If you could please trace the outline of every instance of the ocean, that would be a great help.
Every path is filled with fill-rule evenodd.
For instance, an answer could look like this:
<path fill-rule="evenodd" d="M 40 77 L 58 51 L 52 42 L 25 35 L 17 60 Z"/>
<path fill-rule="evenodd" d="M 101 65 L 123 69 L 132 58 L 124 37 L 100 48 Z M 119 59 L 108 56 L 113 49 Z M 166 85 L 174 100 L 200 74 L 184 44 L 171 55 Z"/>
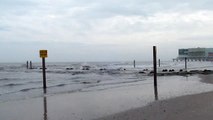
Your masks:
<path fill-rule="evenodd" d="M 143 84 L 153 84 L 152 76 L 149 76 L 145 73 L 149 73 L 152 69 L 152 62 L 136 62 L 136 67 L 133 66 L 133 62 L 67 62 L 57 63 L 47 62 L 46 65 L 47 86 L 47 90 L 45 95 L 50 96 L 59 94 L 70 93 L 85 92 L 98 91 L 116 88 L 127 86 L 135 86 Z M 20 100 L 32 98 L 42 97 L 44 96 L 42 84 L 42 76 L 41 63 L 33 63 L 33 69 L 27 69 L 25 63 L 0 63 L 0 102 L 4 102 Z M 178 71 L 185 68 L 185 63 L 183 62 L 163 61 L 157 71 L 161 71 L 164 69 L 173 69 L 176 71 Z M 188 62 L 188 70 L 202 70 L 206 69 L 213 70 L 213 62 L 201 62 L 197 61 L 195 62 Z"/>

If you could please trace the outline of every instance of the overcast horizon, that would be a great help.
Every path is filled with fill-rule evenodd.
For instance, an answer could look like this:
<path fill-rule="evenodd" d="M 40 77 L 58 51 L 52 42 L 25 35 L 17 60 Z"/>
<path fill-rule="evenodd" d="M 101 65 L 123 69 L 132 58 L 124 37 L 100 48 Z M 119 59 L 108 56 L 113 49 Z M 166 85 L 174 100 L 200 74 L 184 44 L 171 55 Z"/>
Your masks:
<path fill-rule="evenodd" d="M 213 48 L 211 42 L 213 38 L 213 1 L 209 0 L 172 0 L 154 0 L 150 1 L 144 0 L 109 0 L 105 1 L 101 0 L 29 0 L 0 0 L 0 7 L 0 62 L 24 62 L 28 60 L 39 62 L 40 61 L 39 54 L 40 49 L 48 49 L 48 56 L 47 61 L 52 62 L 57 61 L 55 62 L 102 61 L 131 61 L 135 59 L 137 61 L 152 61 L 152 46 L 157 46 L 158 52 L 158 58 L 162 60 L 171 60 L 177 57 L 179 48 L 187 48 L 200 47 Z"/>

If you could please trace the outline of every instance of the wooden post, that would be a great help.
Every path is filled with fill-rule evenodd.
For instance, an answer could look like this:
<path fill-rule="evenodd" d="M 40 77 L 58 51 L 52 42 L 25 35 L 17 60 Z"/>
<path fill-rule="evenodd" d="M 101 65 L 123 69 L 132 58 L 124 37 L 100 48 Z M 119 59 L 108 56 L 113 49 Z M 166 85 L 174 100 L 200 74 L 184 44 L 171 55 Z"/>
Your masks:
<path fill-rule="evenodd" d="M 187 58 L 185 56 L 185 69 L 187 72 Z"/>
<path fill-rule="evenodd" d="M 30 69 L 32 69 L 32 61 L 30 61 Z"/>
<path fill-rule="evenodd" d="M 42 60 L 42 64 L 43 76 L 43 88 L 46 89 L 46 71 L 45 62 L 45 58 L 43 56 Z"/>
<path fill-rule="evenodd" d="M 160 58 L 158 61 L 159 68 L 160 66 L 161 62 L 160 64 Z"/>
<path fill-rule="evenodd" d="M 42 58 L 42 64 L 43 78 L 43 88 L 46 89 L 46 69 L 45 62 L 45 58 L 48 57 L 47 50 L 40 50 L 40 58 Z"/>
<path fill-rule="evenodd" d="M 157 59 L 156 46 L 153 46 L 153 64 L 154 78 L 154 88 L 155 100 L 158 100 L 158 96 L 157 83 Z"/>
<path fill-rule="evenodd" d="M 135 59 L 133 62 L 134 67 L 135 69 L 135 63 L 136 65 Z"/>
<path fill-rule="evenodd" d="M 26 65 L 27 70 L 29 68 L 29 64 L 27 60 Z"/>
<path fill-rule="evenodd" d="M 157 59 L 156 50 L 156 46 L 153 46 L 153 64 L 154 78 L 154 86 L 157 86 Z"/>

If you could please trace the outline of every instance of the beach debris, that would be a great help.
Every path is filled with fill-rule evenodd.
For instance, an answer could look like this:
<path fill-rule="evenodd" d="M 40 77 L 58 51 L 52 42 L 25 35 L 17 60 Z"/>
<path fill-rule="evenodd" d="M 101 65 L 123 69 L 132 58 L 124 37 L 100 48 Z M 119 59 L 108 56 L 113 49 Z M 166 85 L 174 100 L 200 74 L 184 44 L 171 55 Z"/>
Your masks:
<path fill-rule="evenodd" d="M 82 70 L 90 70 L 90 66 L 84 65 L 86 66 L 82 66 Z"/>
<path fill-rule="evenodd" d="M 158 72 L 157 75 L 159 76 L 163 76 L 178 75 L 183 75 L 183 76 L 195 74 L 213 74 L 213 70 L 206 70 L 208 69 L 202 70 L 195 70 L 185 71 L 182 69 L 180 69 L 177 73 L 174 69 L 170 69 L 168 72 L 166 69 L 163 69 L 162 72 Z M 154 75 L 153 74 L 153 71 L 149 71 L 151 72 L 147 74 L 150 76 Z"/>
<path fill-rule="evenodd" d="M 209 70 L 205 69 L 204 71 L 203 69 L 203 74 L 209 74 L 213 73 L 213 71 L 211 70 Z"/>
<path fill-rule="evenodd" d="M 84 84 L 90 84 L 92 82 L 83 81 L 85 82 L 81 82 Z"/>
<path fill-rule="evenodd" d="M 175 70 L 174 69 L 170 69 L 169 72 L 174 72 Z"/>
<path fill-rule="evenodd" d="M 66 68 L 66 70 L 73 70 L 75 68 L 70 67 L 72 68 Z"/>
<path fill-rule="evenodd" d="M 203 71 L 199 70 L 190 70 L 189 72 L 193 74 L 197 73 L 201 73 Z"/>
<path fill-rule="evenodd" d="M 98 69 L 101 71 L 106 70 L 106 68 L 100 68 L 102 69 Z"/>
<path fill-rule="evenodd" d="M 102 80 L 98 80 L 96 81 L 84 81 L 81 83 L 85 84 L 98 83 Z"/>

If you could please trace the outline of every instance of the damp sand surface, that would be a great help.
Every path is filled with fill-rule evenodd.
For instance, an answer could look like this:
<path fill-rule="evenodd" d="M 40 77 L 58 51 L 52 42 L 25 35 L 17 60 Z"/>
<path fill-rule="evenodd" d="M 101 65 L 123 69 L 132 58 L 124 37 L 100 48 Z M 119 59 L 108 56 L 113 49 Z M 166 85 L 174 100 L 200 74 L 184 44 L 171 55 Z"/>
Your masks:
<path fill-rule="evenodd" d="M 173 98 L 165 100 L 162 100 L 156 101 L 145 106 L 146 107 L 141 107 L 129 110 L 119 113 L 101 118 L 97 119 L 100 120 L 209 120 L 213 118 L 213 92 L 205 92 L 207 93 L 203 93 L 191 95 L 187 95 Z M 201 75 L 198 77 L 202 78 L 201 81 L 206 83 L 211 84 L 213 83 L 213 75 Z"/>
<path fill-rule="evenodd" d="M 166 77 L 159 77 L 158 92 L 158 96 L 159 100 L 155 101 L 154 95 L 153 84 L 152 79 L 146 81 L 142 81 L 135 83 L 126 83 L 125 85 L 108 88 L 101 87 L 89 88 L 85 91 L 70 93 L 52 95 L 44 94 L 43 97 L 33 98 L 26 98 L 23 100 L 9 101 L 0 103 L 0 119 L 5 120 L 65 120 L 85 120 L 104 119 L 108 120 L 112 119 L 119 120 L 143 120 L 142 118 L 148 120 L 161 119 L 163 120 L 176 118 L 179 119 L 185 118 L 190 120 L 195 116 L 194 120 L 199 119 L 199 117 L 203 116 L 203 120 L 208 116 L 212 117 L 212 109 L 213 93 L 209 91 L 213 91 L 213 84 L 201 83 L 198 76 L 181 77 L 181 76 L 168 76 Z M 191 95 L 196 94 L 198 95 Z M 178 97 L 183 96 L 185 97 Z"/>

